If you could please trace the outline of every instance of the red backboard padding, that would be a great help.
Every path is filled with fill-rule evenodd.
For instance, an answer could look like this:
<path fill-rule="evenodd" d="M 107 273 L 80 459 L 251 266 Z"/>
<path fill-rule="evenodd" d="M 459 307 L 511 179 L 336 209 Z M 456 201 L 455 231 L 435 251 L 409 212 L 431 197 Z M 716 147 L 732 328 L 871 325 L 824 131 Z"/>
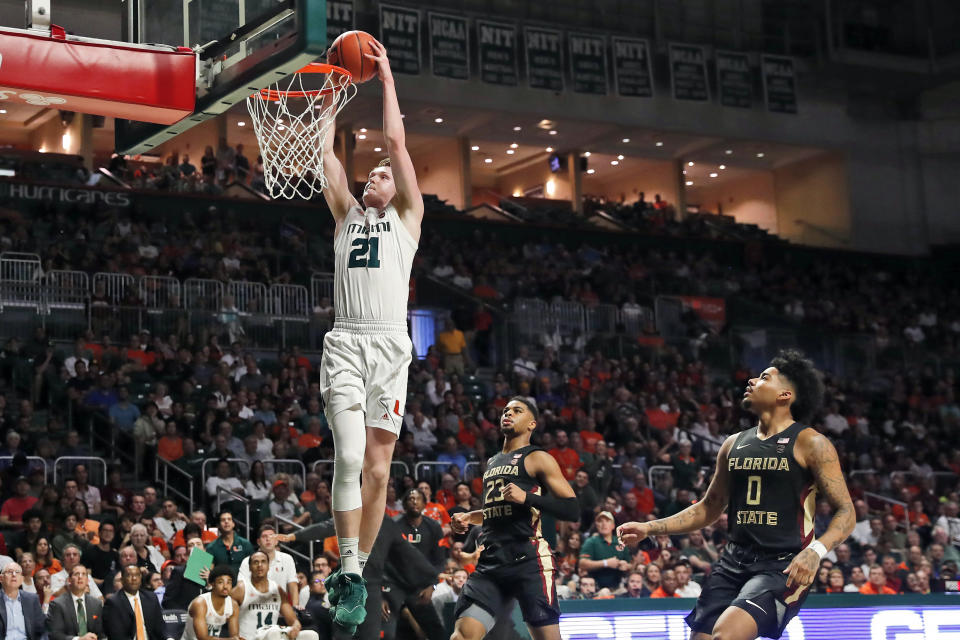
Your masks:
<path fill-rule="evenodd" d="M 0 106 L 6 101 L 45 106 L 66 110 L 171 125 L 194 112 L 196 94 L 197 55 L 189 49 L 167 50 L 157 47 L 115 43 L 64 36 L 61 28 L 53 27 L 50 35 L 0 27 Z"/>

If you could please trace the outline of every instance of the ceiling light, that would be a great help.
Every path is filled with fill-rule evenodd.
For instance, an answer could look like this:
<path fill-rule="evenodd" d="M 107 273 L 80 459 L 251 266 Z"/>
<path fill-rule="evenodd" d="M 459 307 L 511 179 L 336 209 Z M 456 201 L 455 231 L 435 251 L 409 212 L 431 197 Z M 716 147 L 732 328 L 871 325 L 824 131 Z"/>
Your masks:
<path fill-rule="evenodd" d="M 684 170 L 682 171 L 683 175 L 685 175 L 688 173 L 686 172 L 688 171 Z"/>
<path fill-rule="evenodd" d="M 367 129 L 365 128 L 361 128 L 360 131 L 362 133 L 366 133 L 367 131 Z"/>
<path fill-rule="evenodd" d="M 246 125 L 245 121 L 239 121 L 236 126 L 243 127 Z M 0 112 L 4 113 L 7 111 L 3 110 L 0 110 Z"/>
<path fill-rule="evenodd" d="M 764 157 L 764 153 L 762 152 L 758 152 L 756 155 L 757 158 L 762 158 Z"/>
<path fill-rule="evenodd" d="M 549 135 L 557 135 L 557 131 L 555 130 L 549 130 Z"/>
<path fill-rule="evenodd" d="M 435 118 L 434 121 L 435 123 L 439 124 L 443 122 L 443 118 L 439 117 L 437 118 Z"/>
<path fill-rule="evenodd" d="M 513 149 L 507 149 L 506 152 L 508 155 L 512 155 L 515 154 L 515 150 Z"/>
<path fill-rule="evenodd" d="M 718 177 L 718 173 L 714 172 L 712 173 L 710 173 L 709 176 L 710 178 L 714 178 Z"/>
<path fill-rule="evenodd" d="M 587 151 L 582 154 L 584 158 L 585 157 L 589 157 L 591 156 L 591 152 Z"/>
<path fill-rule="evenodd" d="M 610 163 L 611 165 L 616 166 L 620 163 L 619 162 L 618 160 L 612 160 Z"/>
<path fill-rule="evenodd" d="M 403 119 L 405 118 L 405 114 L 401 114 L 401 118 Z"/>
<path fill-rule="evenodd" d="M 522 127 L 520 126 L 514 126 L 513 129 L 513 131 L 518 132 L 522 130 Z"/>
<path fill-rule="evenodd" d="M 593 169 L 591 168 L 586 171 L 587 174 L 591 174 L 591 175 L 595 173 L 595 169 Z"/>
<path fill-rule="evenodd" d="M 489 164 L 493 162 L 492 158 L 487 158 L 483 161 L 488 164 Z"/>
<path fill-rule="evenodd" d="M 665 144 L 661 141 L 657 141 L 654 146 L 661 147 Z"/>
<path fill-rule="evenodd" d="M 360 134 L 357 136 L 359 140 L 364 140 L 368 137 L 364 134 Z"/>
<path fill-rule="evenodd" d="M 381 152 L 382 150 L 382 148 L 380 147 L 375 147 L 374 150 L 376 152 Z"/>
<path fill-rule="evenodd" d="M 731 155 L 733 154 L 733 150 L 731 149 L 726 149 L 725 152 L 726 155 Z"/>
<path fill-rule="evenodd" d="M 630 142 L 630 138 L 623 138 L 622 141 L 622 143 L 626 143 L 625 144 Z"/>
<path fill-rule="evenodd" d="M 688 164 L 689 167 L 693 167 L 695 163 L 693 161 L 689 161 Z"/>
<path fill-rule="evenodd" d="M 722 164 L 718 166 L 720 170 L 724 170 L 726 169 L 726 165 Z"/>
<path fill-rule="evenodd" d="M 624 156 L 622 155 L 618 155 L 617 158 L 619 160 L 624 160 Z"/>
<path fill-rule="evenodd" d="M 547 152 L 552 152 L 554 151 L 553 147 L 549 147 L 549 146 L 545 148 L 546 153 Z"/>
<path fill-rule="evenodd" d="M 511 149 L 515 149 L 518 148 L 518 144 L 516 143 L 512 143 L 510 146 Z"/>
<path fill-rule="evenodd" d="M 476 145 L 473 145 L 471 148 L 472 151 L 479 151 L 480 147 Z"/>
<path fill-rule="evenodd" d="M 693 186 L 693 181 L 686 181 L 686 186 Z"/>
<path fill-rule="evenodd" d="M 7 110 L 5 109 L 0 109 L 0 114 L 6 114 L 7 112 Z"/>

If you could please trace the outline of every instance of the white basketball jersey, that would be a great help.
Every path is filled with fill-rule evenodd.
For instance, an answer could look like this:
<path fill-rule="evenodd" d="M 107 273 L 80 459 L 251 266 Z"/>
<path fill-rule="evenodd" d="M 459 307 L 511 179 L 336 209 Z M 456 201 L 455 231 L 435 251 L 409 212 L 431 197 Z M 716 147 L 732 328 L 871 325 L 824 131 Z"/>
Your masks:
<path fill-rule="evenodd" d="M 223 612 L 222 614 L 217 614 L 212 601 L 212 594 L 208 592 L 198 596 L 206 603 L 206 612 L 205 619 L 208 637 L 220 637 L 222 627 L 226 625 L 233 612 L 233 599 L 230 597 L 225 598 Z M 198 640 L 196 635 L 192 619 L 188 619 L 182 636 L 182 640 Z"/>
<path fill-rule="evenodd" d="M 364 209 L 358 204 L 349 210 L 334 241 L 335 266 L 334 306 L 336 318 L 406 323 L 410 276 L 412 264 L 418 245 L 404 225 L 393 205 L 389 205 L 381 212 L 372 207 Z"/>
<path fill-rule="evenodd" d="M 255 638 L 259 628 L 281 624 L 280 617 L 281 598 L 279 592 L 277 583 L 268 579 L 269 586 L 266 592 L 259 592 L 250 582 L 244 582 L 244 598 L 239 610 L 239 635 L 248 640 Z"/>

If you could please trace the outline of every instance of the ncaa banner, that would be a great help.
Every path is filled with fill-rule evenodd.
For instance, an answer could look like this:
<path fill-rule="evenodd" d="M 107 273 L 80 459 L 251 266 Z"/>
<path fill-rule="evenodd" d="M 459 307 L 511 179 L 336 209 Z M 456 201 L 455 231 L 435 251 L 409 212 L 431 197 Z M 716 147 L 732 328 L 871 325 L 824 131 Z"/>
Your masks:
<path fill-rule="evenodd" d="M 607 67 L 606 40 L 605 36 L 577 33 L 567 33 L 569 61 L 574 92 L 601 95 L 607 95 Z"/>
<path fill-rule="evenodd" d="M 327 0 L 326 15 L 327 13 L 327 42 L 331 43 L 341 34 L 354 28 L 354 11 L 353 0 Z"/>
<path fill-rule="evenodd" d="M 716 330 L 720 332 L 726 323 L 726 318 L 725 299 L 697 296 L 677 296 L 683 305 L 684 309 L 690 309 L 702 320 Z"/>
<path fill-rule="evenodd" d="M 528 87 L 539 89 L 544 89 L 559 92 L 563 90 L 564 86 L 561 44 L 561 32 L 556 30 L 533 27 L 525 27 L 524 31 L 526 54 Z"/>
<path fill-rule="evenodd" d="M 718 50 L 715 55 L 716 59 L 717 83 L 721 106 L 740 108 L 751 108 L 753 101 L 753 90 L 752 77 L 748 54 L 728 52 Z"/>
<path fill-rule="evenodd" d="M 710 100 L 710 95 L 707 74 L 705 49 L 701 46 L 671 43 L 669 49 L 672 94 L 674 99 L 679 100 L 706 102 Z"/>
<path fill-rule="evenodd" d="M 469 59 L 469 35 L 468 22 L 466 18 L 439 13 L 431 12 L 428 15 L 430 46 L 431 67 L 434 76 L 463 80 L 469 79 L 470 70 Z"/>
<path fill-rule="evenodd" d="M 413 75 L 419 74 L 421 69 L 421 38 L 420 13 L 418 9 L 380 4 L 380 41 L 389 53 L 392 71 Z"/>
<path fill-rule="evenodd" d="M 481 20 L 477 20 L 476 25 L 478 44 L 478 58 L 481 81 L 491 84 L 514 86 L 518 85 L 519 81 L 517 43 L 517 29 L 514 25 Z"/>
<path fill-rule="evenodd" d="M 768 110 L 772 112 L 797 114 L 797 102 L 795 68 L 793 59 L 788 57 L 764 55 L 760 58 L 765 99 Z"/>
<path fill-rule="evenodd" d="M 647 40 L 612 37 L 614 79 L 618 95 L 626 97 L 653 97 L 653 79 L 649 44 Z"/>

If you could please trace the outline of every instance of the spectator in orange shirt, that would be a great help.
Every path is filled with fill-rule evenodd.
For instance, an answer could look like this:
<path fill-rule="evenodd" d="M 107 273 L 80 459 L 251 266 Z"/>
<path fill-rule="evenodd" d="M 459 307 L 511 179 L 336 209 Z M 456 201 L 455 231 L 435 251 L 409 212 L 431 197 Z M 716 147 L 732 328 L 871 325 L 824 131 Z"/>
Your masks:
<path fill-rule="evenodd" d="M 190 522 L 196 526 L 201 533 L 201 539 L 205 545 L 217 539 L 217 535 L 213 532 L 207 529 L 206 515 L 203 510 L 194 510 L 190 516 Z M 185 535 L 188 534 L 187 527 L 177 531 L 169 547 L 174 548 L 180 546 L 187 546 L 185 540 Z"/>
<path fill-rule="evenodd" d="M 603 435 L 595 430 L 595 423 L 593 419 L 589 417 L 588 422 L 588 428 L 580 431 L 580 435 L 585 451 L 592 454 L 595 452 L 595 446 L 596 442 L 603 439 Z"/>
<path fill-rule="evenodd" d="M 576 451 L 569 447 L 569 440 L 566 431 L 562 430 L 557 430 L 555 437 L 556 446 L 547 452 L 556 459 L 559 465 L 564 478 L 568 481 L 574 481 L 577 470 L 584 465 Z"/>
<path fill-rule="evenodd" d="M 183 447 L 183 438 L 178 434 L 176 421 L 169 421 L 165 427 L 165 435 L 159 439 L 157 446 L 157 455 L 161 458 L 170 462 L 173 462 L 182 458 L 184 454 Z"/>
<path fill-rule="evenodd" d="M 454 373 L 463 376 L 468 359 L 467 344 L 463 332 L 457 328 L 451 318 L 447 317 L 444 324 L 444 330 L 438 333 L 436 337 L 436 343 L 443 358 L 444 369 L 449 373 Z"/>
<path fill-rule="evenodd" d="M 320 446 L 323 440 L 321 433 L 323 428 L 322 421 L 318 418 L 311 418 L 308 423 L 306 432 L 299 436 L 296 441 L 299 450 L 301 455 L 308 450 Z"/>
<path fill-rule="evenodd" d="M 911 507 L 908 511 L 908 516 L 910 524 L 914 527 L 927 527 L 931 525 L 930 519 L 924 512 L 923 504 L 921 500 L 915 500 L 911 502 Z"/>
<path fill-rule="evenodd" d="M 636 496 L 637 500 L 637 509 L 641 514 L 645 516 L 653 512 L 656 507 L 656 501 L 654 493 L 647 485 L 647 479 L 645 474 L 641 473 L 637 473 L 634 480 L 635 486 L 627 492 Z"/>
<path fill-rule="evenodd" d="M 661 582 L 659 587 L 651 593 L 650 598 L 664 598 L 681 597 L 676 592 L 678 585 L 678 581 L 674 570 L 668 569 L 662 572 Z"/>
<path fill-rule="evenodd" d="M 456 480 L 451 473 L 444 473 L 441 477 L 441 488 L 436 492 L 435 501 L 440 504 L 448 511 L 456 505 L 455 488 Z"/>
<path fill-rule="evenodd" d="M 432 487 L 427 481 L 420 481 L 417 486 L 418 490 L 423 494 L 424 498 L 425 506 L 422 512 L 423 515 L 437 521 L 442 527 L 445 535 L 449 535 L 451 530 L 450 525 L 451 519 L 446 508 L 441 504 L 431 501 L 432 497 Z"/>
<path fill-rule="evenodd" d="M 886 586 L 886 576 L 882 567 L 877 564 L 872 564 L 870 569 L 868 582 L 861 587 L 859 593 L 867 595 L 893 595 L 897 592 Z"/>

